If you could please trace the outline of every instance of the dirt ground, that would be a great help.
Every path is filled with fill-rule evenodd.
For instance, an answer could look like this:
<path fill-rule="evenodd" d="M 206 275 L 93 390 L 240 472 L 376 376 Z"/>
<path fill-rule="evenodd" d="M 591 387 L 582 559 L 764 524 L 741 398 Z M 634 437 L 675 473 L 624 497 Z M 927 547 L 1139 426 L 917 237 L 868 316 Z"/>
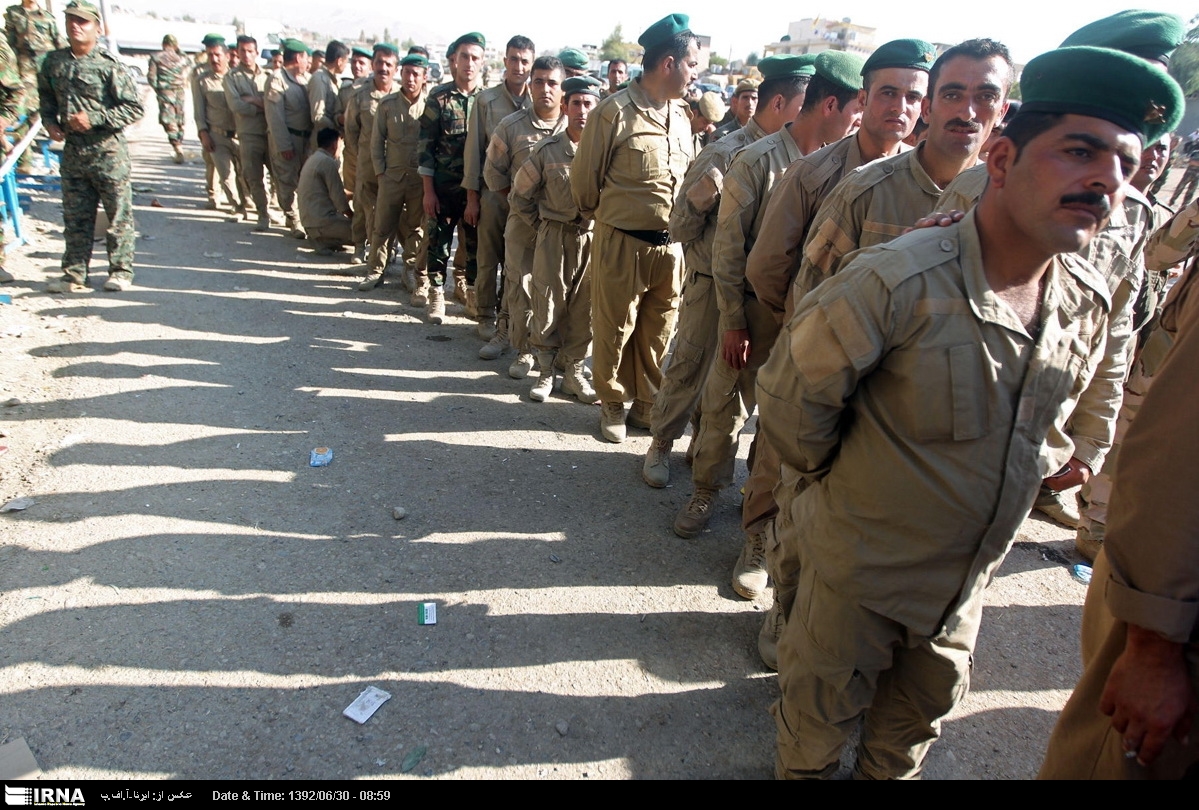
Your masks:
<path fill-rule="evenodd" d="M 203 165 L 192 140 L 188 165 L 173 165 L 151 101 L 145 121 L 132 133 L 138 234 L 137 287 L 122 295 L 99 292 L 107 265 L 99 242 L 92 293 L 50 297 L 42 284 L 57 275 L 63 231 L 58 193 L 33 193 L 31 244 L 12 252 L 13 303 L 0 309 L 0 501 L 34 498 L 28 509 L 0 514 L 0 744 L 24 738 L 47 778 L 767 778 L 772 775 L 776 678 L 759 663 L 755 639 L 769 597 L 750 604 L 734 595 L 728 579 L 740 547 L 735 491 L 727 493 L 709 530 L 694 541 L 676 538 L 669 523 L 691 490 L 679 443 L 671 489 L 649 490 L 637 473 L 650 436 L 636 429 L 622 446 L 600 441 L 597 410 L 560 397 L 535 405 L 501 362 L 480 361 L 472 325 L 455 305 L 444 327 L 428 326 L 394 283 L 367 295 L 282 231 L 264 235 L 203 206 Z M 1034 777 L 1053 723 L 1078 674 L 1078 624 L 1085 587 L 1071 577 L 1072 536 L 1035 517 L 1026 523 L 989 594 L 970 695 L 947 721 L 927 764 L 928 779 Z M 369 685 L 393 695 L 364 726 L 341 713 Z M 308 467 L 309 451 L 324 444 L 336 453 L 329 467 Z M 418 604 L 436 602 L 437 625 L 418 625 Z"/>

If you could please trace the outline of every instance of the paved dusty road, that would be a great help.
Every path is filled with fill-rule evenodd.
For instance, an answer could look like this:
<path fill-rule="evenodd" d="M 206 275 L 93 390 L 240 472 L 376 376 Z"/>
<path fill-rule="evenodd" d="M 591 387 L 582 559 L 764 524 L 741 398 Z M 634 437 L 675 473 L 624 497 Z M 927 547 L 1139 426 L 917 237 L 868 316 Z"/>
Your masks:
<path fill-rule="evenodd" d="M 649 434 L 615 447 L 597 439 L 598 411 L 560 398 L 538 406 L 496 364 L 478 360 L 472 328 L 459 317 L 436 329 L 424 324 L 394 285 L 366 295 L 283 234 L 260 235 L 202 209 L 202 165 L 173 166 L 151 110 L 134 138 L 138 238 L 137 288 L 126 294 L 44 295 L 41 283 L 56 275 L 62 230 L 57 195 L 37 195 L 35 241 L 12 258 L 14 305 L 0 307 L 0 400 L 20 400 L 0 410 L 0 502 L 32 496 L 33 507 L 0 515 L 0 744 L 22 738 L 51 777 L 350 778 L 408 776 L 467 778 L 765 778 L 772 774 L 774 677 L 758 661 L 754 640 L 766 603 L 749 604 L 733 595 L 727 577 L 739 549 L 733 495 L 725 499 L 710 531 L 691 542 L 673 536 L 669 521 L 689 492 L 680 451 L 672 489 L 650 491 L 636 474 Z M 1064 530 L 1030 520 L 990 593 L 971 696 L 947 722 L 927 772 L 935 778 L 1026 778 L 1034 775 L 1052 723 L 1077 674 L 1077 625 L 1084 588 L 1068 575 L 1073 553 Z M 362 689 L 374 684 L 394 696 L 362 727 L 340 714 Z M 310 469 L 307 454 L 318 444 L 335 449 L 332 466 Z M 439 606 L 436 626 L 417 625 L 417 605 L 428 600 Z"/>

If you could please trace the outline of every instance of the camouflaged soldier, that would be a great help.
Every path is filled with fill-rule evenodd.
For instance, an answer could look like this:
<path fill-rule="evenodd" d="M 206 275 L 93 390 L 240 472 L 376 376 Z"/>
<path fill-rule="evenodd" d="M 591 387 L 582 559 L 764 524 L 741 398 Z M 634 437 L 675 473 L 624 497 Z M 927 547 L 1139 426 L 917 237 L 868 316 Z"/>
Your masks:
<path fill-rule="evenodd" d="M 41 8 L 35 0 L 24 0 L 21 4 L 8 7 L 5 14 L 5 29 L 7 42 L 12 51 L 9 61 L 15 56 L 14 68 L 19 72 L 24 91 L 23 109 L 31 114 L 39 109 L 37 76 L 41 63 L 50 51 L 68 46 L 67 40 L 62 37 L 52 14 Z M 33 165 L 33 153 L 31 149 L 20 158 L 23 170 Z M 25 123 L 16 133 L 17 138 L 23 137 L 28 130 L 29 123 Z"/>
<path fill-rule="evenodd" d="M 352 227 L 354 250 L 351 263 L 360 264 L 365 260 L 366 235 L 374 232 L 379 188 L 378 173 L 375 169 L 370 145 L 377 110 L 380 102 L 396 90 L 394 80 L 399 59 L 398 48 L 388 43 L 377 43 L 374 47 L 373 72 L 363 85 L 351 95 L 345 109 L 346 142 L 355 142 L 354 158 L 359 164 L 354 174 L 357 185 L 353 195 L 354 213 Z M 343 155 L 343 161 L 351 158 Z M 347 176 L 343 166 L 343 177 Z"/>
<path fill-rule="evenodd" d="M 460 222 L 464 222 L 467 257 L 467 277 L 473 279 L 476 273 L 477 233 L 475 226 L 464 218 L 467 207 L 467 190 L 464 184 L 467 124 L 481 91 L 481 75 L 486 41 L 482 34 L 472 32 L 459 37 L 449 48 L 455 69 L 453 81 L 438 86 L 429 92 L 420 121 L 419 172 L 423 186 L 423 208 L 428 221 L 428 275 L 418 280 L 420 286 L 413 294 L 414 304 L 422 298 L 426 300 L 427 315 L 431 323 L 441 324 L 445 316 L 444 284 L 454 230 Z"/>
<path fill-rule="evenodd" d="M 224 90 L 224 81 L 228 71 L 228 51 L 224 38 L 216 34 L 208 34 L 203 40 L 207 56 L 207 65 L 192 75 L 192 96 L 195 121 L 206 165 L 207 209 L 217 210 L 216 189 L 218 183 L 227 202 L 237 213 L 244 215 L 246 211 L 246 187 L 241 178 L 240 161 L 235 119 Z M 238 187 L 238 194 L 234 197 L 233 184 Z"/>
<path fill-rule="evenodd" d="M 0 132 L 2 132 L 15 122 L 22 110 L 23 87 L 15 59 L 6 39 L 0 39 Z M 14 278 L 4 267 L 5 258 L 3 224 L 0 222 L 0 283 L 12 282 Z"/>
<path fill-rule="evenodd" d="M 185 158 L 181 148 L 184 132 L 184 98 L 190 60 L 180 51 L 176 37 L 168 34 L 162 40 L 163 50 L 150 56 L 147 77 L 150 87 L 155 91 L 159 109 L 159 123 L 163 128 L 174 151 L 174 159 L 177 164 L 182 164 Z"/>
<path fill-rule="evenodd" d="M 300 226 L 296 197 L 299 175 L 309 153 L 312 123 L 306 90 L 311 49 L 300 40 L 286 39 L 282 44 L 284 66 L 271 74 L 265 97 L 265 110 L 272 151 L 272 166 L 276 175 L 278 202 L 285 215 L 287 227 L 292 238 L 302 239 L 306 237 Z"/>
<path fill-rule="evenodd" d="M 401 60 L 399 90 L 379 102 L 369 137 L 370 167 L 375 172 L 378 189 L 368 273 L 358 289 L 366 291 L 381 283 L 387 262 L 387 243 L 393 236 L 399 239 L 404 265 L 404 284 L 413 290 L 424 242 L 424 186 L 418 171 L 421 124 L 427 92 L 426 80 L 428 61 L 424 54 L 410 53 Z M 361 159 L 364 167 L 368 165 L 365 159 Z"/>
<path fill-rule="evenodd" d="M 103 204 L 110 223 L 105 237 L 110 267 L 104 290 L 121 292 L 132 286 L 135 239 L 129 157 L 123 130 L 145 114 L 134 81 L 117 59 L 98 45 L 101 28 L 99 9 L 86 0 L 74 0 L 66 6 L 66 31 L 70 47 L 52 52 L 45 58 L 38 76 L 42 121 L 52 139 L 65 142 L 61 164 L 65 250 L 62 261 L 64 276 L 46 286 L 49 292 L 71 292 L 85 289 L 92 251 L 97 204 Z"/>
<path fill-rule="evenodd" d="M 468 272 L 466 281 L 474 288 L 468 292 L 468 307 L 477 313 L 479 338 L 490 342 L 479 350 L 481 359 L 497 359 L 508 346 L 506 322 L 498 317 L 500 281 L 499 269 L 505 258 L 504 230 L 509 213 L 507 198 L 489 190 L 483 180 L 483 170 L 491 135 L 502 119 L 531 105 L 527 84 L 535 52 L 534 42 L 525 37 L 516 35 L 506 44 L 504 81 L 482 91 L 472 109 L 464 155 L 463 184 L 467 191 L 467 206 L 464 217 L 467 223 L 478 228 L 478 247 L 475 272 Z"/>

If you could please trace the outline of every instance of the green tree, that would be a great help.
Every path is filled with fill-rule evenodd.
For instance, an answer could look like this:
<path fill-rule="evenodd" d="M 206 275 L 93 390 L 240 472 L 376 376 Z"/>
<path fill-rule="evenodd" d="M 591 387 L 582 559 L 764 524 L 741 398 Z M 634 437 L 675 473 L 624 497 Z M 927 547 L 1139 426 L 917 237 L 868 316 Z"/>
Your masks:
<path fill-rule="evenodd" d="M 1178 82 L 1187 96 L 1192 96 L 1199 93 L 1199 24 L 1189 31 L 1184 41 L 1172 54 L 1169 67 L 1169 72 Z M 1191 20 L 1192 24 L 1199 22 L 1199 16 Z"/>
<path fill-rule="evenodd" d="M 386 43 L 391 42 L 391 38 L 390 29 L 385 27 L 383 33 L 383 37 L 382 41 Z"/>
<path fill-rule="evenodd" d="M 727 59 L 717 54 L 711 54 L 709 58 L 709 64 L 714 67 L 727 67 L 728 63 Z"/>
<path fill-rule="evenodd" d="M 755 66 L 759 63 L 760 59 L 759 55 L 756 51 L 751 53 L 746 57 L 745 64 L 751 67 Z"/>
<path fill-rule="evenodd" d="M 633 43 L 628 43 L 623 40 L 622 25 L 617 24 L 610 35 L 602 41 L 600 52 L 600 60 L 606 60 L 619 59 L 629 61 L 634 48 Z"/>
<path fill-rule="evenodd" d="M 401 45 L 401 49 L 406 52 L 418 43 L 410 36 L 405 39 Z"/>

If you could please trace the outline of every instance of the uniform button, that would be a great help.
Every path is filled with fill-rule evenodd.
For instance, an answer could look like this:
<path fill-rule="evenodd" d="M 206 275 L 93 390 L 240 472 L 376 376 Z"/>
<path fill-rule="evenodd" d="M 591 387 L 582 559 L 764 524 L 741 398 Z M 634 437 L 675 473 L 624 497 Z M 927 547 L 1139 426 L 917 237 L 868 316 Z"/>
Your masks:
<path fill-rule="evenodd" d="M 947 252 L 952 252 L 954 248 L 954 245 L 952 241 L 948 239 L 942 239 L 940 242 L 940 247 L 942 251 Z"/>

